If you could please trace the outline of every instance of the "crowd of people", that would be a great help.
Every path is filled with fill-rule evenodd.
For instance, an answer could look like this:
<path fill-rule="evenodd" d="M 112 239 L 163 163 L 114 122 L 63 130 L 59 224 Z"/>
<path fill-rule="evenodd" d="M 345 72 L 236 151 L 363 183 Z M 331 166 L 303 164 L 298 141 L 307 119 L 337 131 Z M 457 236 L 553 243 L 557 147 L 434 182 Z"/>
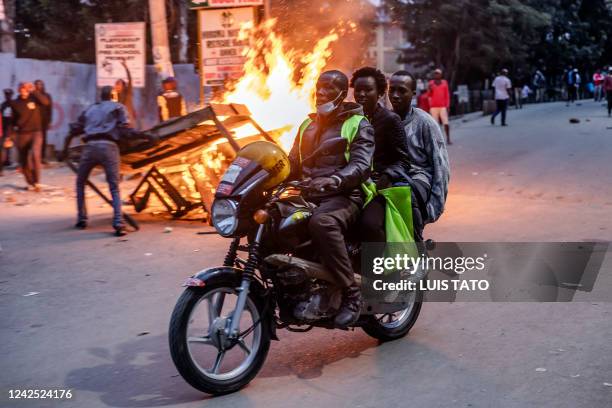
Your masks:
<path fill-rule="evenodd" d="M 26 183 L 26 189 L 37 192 L 41 191 L 41 170 L 44 164 L 48 164 L 49 154 L 47 147 L 47 135 L 53 120 L 53 103 L 52 96 L 45 90 L 45 84 L 41 79 L 33 82 L 20 82 L 17 88 L 17 96 L 11 88 L 4 89 L 4 100 L 0 106 L 0 177 L 5 167 L 17 168 L 24 175 Z M 187 114 L 185 101 L 182 95 L 178 92 L 176 78 L 168 77 L 163 80 L 161 84 L 162 88 L 157 97 L 158 119 L 162 121 Z M 124 60 L 120 62 L 125 69 L 126 79 L 118 79 L 110 89 L 110 100 L 120 104 L 125 111 L 126 123 L 129 127 L 137 129 L 141 128 L 141 123 L 134 107 L 132 76 Z M 12 157 L 16 155 L 17 159 L 13 162 Z"/>

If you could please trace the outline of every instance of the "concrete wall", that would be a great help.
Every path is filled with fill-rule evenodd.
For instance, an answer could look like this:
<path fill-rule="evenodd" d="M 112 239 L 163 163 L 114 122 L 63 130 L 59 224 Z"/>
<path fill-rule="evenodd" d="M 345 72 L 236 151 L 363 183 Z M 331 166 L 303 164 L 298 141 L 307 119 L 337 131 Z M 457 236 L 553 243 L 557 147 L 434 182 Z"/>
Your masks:
<path fill-rule="evenodd" d="M 69 123 L 74 121 L 85 108 L 96 101 L 96 87 L 95 64 L 86 64 L 15 58 L 12 54 L 0 53 L 0 89 L 11 88 L 16 89 L 19 82 L 41 79 L 45 82 L 47 90 L 52 96 L 54 108 L 53 120 L 49 133 L 49 143 L 55 145 L 58 150 L 62 148 Z M 147 66 L 146 88 L 134 88 L 134 95 L 135 108 L 143 129 L 151 128 L 157 121 L 157 112 L 156 97 L 161 86 L 152 66 Z M 186 99 L 188 110 L 192 110 L 197 106 L 199 95 L 199 80 L 191 64 L 175 64 L 174 69 L 179 85 L 179 90 Z"/>

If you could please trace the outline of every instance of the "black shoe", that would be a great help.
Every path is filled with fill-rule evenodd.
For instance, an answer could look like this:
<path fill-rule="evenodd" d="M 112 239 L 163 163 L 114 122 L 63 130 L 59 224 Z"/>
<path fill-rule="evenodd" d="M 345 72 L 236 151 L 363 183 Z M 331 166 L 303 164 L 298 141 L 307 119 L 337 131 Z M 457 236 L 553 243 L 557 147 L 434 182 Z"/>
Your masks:
<path fill-rule="evenodd" d="M 114 235 L 118 237 L 121 237 L 127 235 L 127 231 L 125 227 L 123 226 L 118 226 L 120 227 L 115 227 L 115 231 Z"/>
<path fill-rule="evenodd" d="M 360 315 L 361 303 L 362 300 L 360 288 L 358 284 L 355 283 L 344 290 L 342 304 L 338 313 L 336 314 L 334 323 L 337 328 L 345 328 L 355 323 L 358 319 Z"/>
<path fill-rule="evenodd" d="M 77 229 L 79 229 L 83 230 L 87 228 L 87 224 L 86 221 L 78 221 L 75 225 L 74 227 Z"/>
<path fill-rule="evenodd" d="M 508 126 L 508 125 L 504 123 L 500 126 Z"/>
<path fill-rule="evenodd" d="M 491 125 L 494 125 L 494 118 L 495 117 L 491 116 L 490 121 Z"/>

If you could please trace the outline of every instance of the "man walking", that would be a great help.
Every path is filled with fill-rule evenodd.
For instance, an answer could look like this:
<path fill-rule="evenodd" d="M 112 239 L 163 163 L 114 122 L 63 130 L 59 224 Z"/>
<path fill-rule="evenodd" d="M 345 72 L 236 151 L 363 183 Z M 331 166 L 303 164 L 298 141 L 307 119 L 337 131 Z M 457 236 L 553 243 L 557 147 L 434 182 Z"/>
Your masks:
<path fill-rule="evenodd" d="M 436 122 L 443 125 L 447 140 L 447 144 L 451 144 L 448 114 L 449 116 L 450 96 L 449 87 L 447 81 L 442 78 L 442 72 L 440 69 L 436 69 L 433 74 L 434 79 L 429 82 L 429 97 L 430 113 Z"/>
<path fill-rule="evenodd" d="M 495 90 L 496 112 L 492 115 L 490 120 L 492 125 L 496 124 L 495 123 L 495 117 L 501 112 L 501 126 L 507 126 L 506 119 L 506 115 L 507 111 L 508 103 L 510 97 L 509 93 L 512 89 L 512 84 L 508 76 L 508 69 L 502 69 L 500 74 L 493 80 L 492 86 Z"/>
<path fill-rule="evenodd" d="M 13 125 L 17 131 L 16 143 L 19 154 L 19 162 L 27 184 L 26 190 L 32 189 L 38 193 L 40 189 L 41 156 L 43 139 L 43 126 L 42 111 L 43 107 L 49 105 L 50 101 L 45 95 L 36 90 L 32 83 L 28 82 L 26 83 L 20 83 L 18 89 L 19 93 L 19 97 L 11 102 Z"/>
<path fill-rule="evenodd" d="M 47 148 L 47 133 L 52 120 L 53 113 L 52 98 L 50 94 L 45 91 L 45 85 L 43 81 L 39 79 L 34 82 L 35 87 L 38 92 L 46 97 L 50 102 L 46 105 L 41 106 L 42 124 L 42 129 L 43 139 L 41 155 L 42 163 L 44 164 L 48 164 L 45 157 Z"/>
<path fill-rule="evenodd" d="M 91 106 L 83 112 L 79 118 L 79 122 L 84 128 L 86 145 L 83 150 L 78 169 L 76 182 L 78 213 L 78 218 L 75 227 L 84 230 L 87 226 L 87 216 L 84 191 L 85 185 L 91 171 L 95 166 L 100 165 L 104 168 L 112 198 L 113 208 L 113 226 L 116 236 L 122 236 L 126 234 L 126 230 L 122 220 L 120 191 L 119 190 L 119 165 L 120 159 L 118 143 L 122 133 L 129 129 L 126 108 L 120 103 L 111 101 L 113 87 L 106 86 L 101 89 L 101 101 Z"/>

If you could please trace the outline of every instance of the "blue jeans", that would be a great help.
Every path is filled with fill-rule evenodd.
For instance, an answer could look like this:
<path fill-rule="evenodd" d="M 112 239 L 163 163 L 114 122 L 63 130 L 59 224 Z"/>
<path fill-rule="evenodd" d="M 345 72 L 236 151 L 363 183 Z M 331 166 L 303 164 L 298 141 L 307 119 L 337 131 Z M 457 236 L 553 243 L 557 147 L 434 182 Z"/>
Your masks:
<path fill-rule="evenodd" d="M 119 188 L 119 164 L 120 160 L 119 149 L 115 143 L 103 141 L 97 141 L 86 144 L 81 155 L 77 176 L 76 186 L 77 194 L 78 216 L 78 221 L 87 221 L 87 216 L 84 191 L 85 185 L 91 171 L 95 166 L 100 165 L 104 168 L 112 198 L 113 212 L 113 228 L 123 227 L 121 208 L 121 202 Z"/>

